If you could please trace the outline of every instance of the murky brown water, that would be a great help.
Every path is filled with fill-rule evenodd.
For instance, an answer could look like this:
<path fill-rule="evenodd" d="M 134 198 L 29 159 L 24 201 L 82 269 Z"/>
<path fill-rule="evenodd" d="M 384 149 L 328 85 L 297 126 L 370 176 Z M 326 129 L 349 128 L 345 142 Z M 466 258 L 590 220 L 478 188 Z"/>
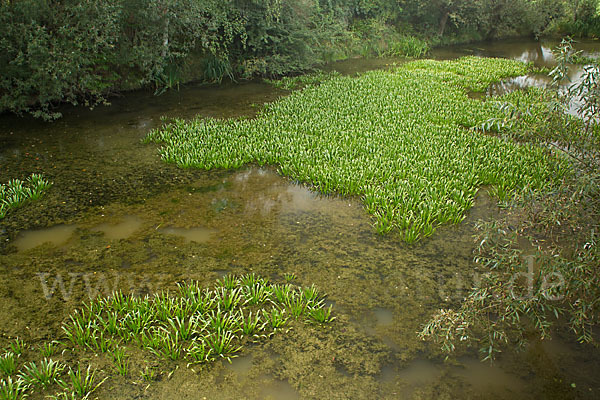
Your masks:
<path fill-rule="evenodd" d="M 598 398 L 600 391 L 600 354 L 594 349 L 573 343 L 569 335 L 559 331 L 551 342 L 533 343 L 523 353 L 505 352 L 494 366 L 479 363 L 476 351 L 465 351 L 446 361 L 434 346 L 417 340 L 416 333 L 436 308 L 458 305 L 480 272 L 472 261 L 474 222 L 501 212 L 483 191 L 464 223 L 439 229 L 433 237 L 409 247 L 393 236 L 378 237 L 358 199 L 322 197 L 277 175 L 273 169 L 249 166 L 236 171 L 181 170 L 160 161 L 154 146 L 141 145 L 140 139 L 166 115 L 187 118 L 196 114 L 227 117 L 253 114 L 259 105 L 285 94 L 258 82 L 220 87 L 190 87 L 158 97 L 138 92 L 113 101 L 113 107 L 94 110 L 66 109 L 64 119 L 52 124 L 6 116 L 0 118 L 0 182 L 41 171 L 55 183 L 47 196 L 0 221 L 0 348 L 6 346 L 9 337 L 20 336 L 33 346 L 61 335 L 62 320 L 84 300 L 119 289 L 145 294 L 173 287 L 180 280 L 195 279 L 207 285 L 226 273 L 257 273 L 276 280 L 293 271 L 301 285 L 314 284 L 327 292 L 337 319 L 327 330 L 293 323 L 287 332 L 246 348 L 234 363 L 218 362 L 198 369 L 160 361 L 161 367 L 177 370 L 148 386 L 140 380 L 137 364 L 129 379 L 116 375 L 109 365 L 98 364 L 110 377 L 97 392 L 99 398 L 220 399 L 363 399 L 384 398 L 435 399 Z M 519 41 L 435 50 L 435 57 L 448 58 L 466 54 L 509 57 L 548 63 L 548 46 Z M 346 73 L 389 65 L 400 60 L 352 60 L 332 65 Z M 95 362 L 92 353 L 86 361 Z"/>

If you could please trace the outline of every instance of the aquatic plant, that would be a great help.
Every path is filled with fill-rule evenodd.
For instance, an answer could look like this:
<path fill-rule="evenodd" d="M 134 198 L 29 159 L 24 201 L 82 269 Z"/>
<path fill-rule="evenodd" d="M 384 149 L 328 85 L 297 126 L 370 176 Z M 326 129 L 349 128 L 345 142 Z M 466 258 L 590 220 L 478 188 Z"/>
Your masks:
<path fill-rule="evenodd" d="M 212 354 L 216 356 L 225 358 L 229 360 L 237 355 L 234 354 L 238 352 L 243 348 L 239 345 L 236 345 L 234 340 L 236 339 L 235 334 L 230 331 L 222 329 L 218 329 L 206 337 L 205 340 L 206 344 L 209 348 Z"/>
<path fill-rule="evenodd" d="M 202 77 L 204 81 L 214 83 L 220 83 L 224 78 L 228 78 L 234 80 L 233 70 L 229 60 L 220 58 L 212 55 L 206 57 L 202 60 L 202 64 L 201 68 L 203 72 Z"/>
<path fill-rule="evenodd" d="M 291 317 L 305 316 L 307 321 L 331 322 L 331 307 L 320 314 L 317 310 L 322 304 L 321 296 L 314 284 L 303 288 L 289 284 L 270 284 L 268 280 L 252 273 L 240 277 L 229 275 L 218 281 L 213 289 L 202 288 L 196 281 L 179 283 L 175 292 L 164 291 L 153 296 L 140 297 L 119 292 L 85 303 L 68 317 L 62 327 L 66 338 L 75 345 L 72 351 L 83 350 L 104 353 L 113 363 L 117 374 L 127 377 L 132 373 L 128 346 L 135 344 L 160 358 L 175 362 L 184 358 L 189 365 L 207 363 L 222 358 L 230 360 L 241 352 L 245 343 L 267 337 L 281 330 Z M 57 383 L 64 391 L 47 397 L 58 399 L 85 399 L 108 378 L 97 383 L 95 370 L 69 367 L 67 383 L 60 378 L 67 365 L 48 358 L 56 352 L 60 343 L 55 340 L 41 345 L 40 350 L 46 358 L 39 362 L 30 362 L 24 365 L 16 381 L 9 376 L 17 370 L 16 360 L 26 345 L 19 338 L 11 344 L 12 350 L 0 358 L 0 366 L 8 378 L 0 385 L 0 399 L 19 399 L 28 395 L 30 390 L 37 392 Z M 139 372 L 143 380 L 153 381 L 159 372 L 147 367 Z"/>
<path fill-rule="evenodd" d="M 269 326 L 274 330 L 278 329 L 284 326 L 287 321 L 289 317 L 285 316 L 286 312 L 285 308 L 272 307 L 269 311 L 263 309 L 263 316 Z"/>
<path fill-rule="evenodd" d="M 332 321 L 336 318 L 331 316 L 332 305 L 327 308 L 323 307 L 319 307 L 313 308 L 309 311 L 308 316 L 313 320 L 318 323 L 324 324 Z"/>
<path fill-rule="evenodd" d="M 110 354 L 118 372 L 123 375 L 129 374 L 129 362 L 124 348 L 117 343 L 127 344 L 132 342 L 160 357 L 176 361 L 184 356 L 191 363 L 204 363 L 219 357 L 230 359 L 242 349 L 242 338 L 251 338 L 255 340 L 268 336 L 285 325 L 291 315 L 297 318 L 322 305 L 318 290 L 314 285 L 302 289 L 290 284 L 269 284 L 268 280 L 251 273 L 240 277 L 229 275 L 219 280 L 213 289 L 204 289 L 195 281 L 178 283 L 176 293 L 166 292 L 141 298 L 117 292 L 106 298 L 99 298 L 73 312 L 62 327 L 66 337 L 74 344 L 81 347 Z"/>
<path fill-rule="evenodd" d="M 430 49 L 429 44 L 424 40 L 413 36 L 407 35 L 399 38 L 399 39 L 390 41 L 386 50 L 380 55 L 388 57 L 401 57 L 420 58 L 426 55 Z"/>
<path fill-rule="evenodd" d="M 236 276 L 229 274 L 228 275 L 224 275 L 221 279 L 217 281 L 216 286 L 221 286 L 226 289 L 234 289 L 239 284 L 238 279 Z"/>
<path fill-rule="evenodd" d="M 475 260 L 483 270 L 480 279 L 456 307 L 437 310 L 419 333 L 420 338 L 437 342 L 442 351 L 449 353 L 464 346 L 477 346 L 483 360 L 492 360 L 507 346 L 514 344 L 520 348 L 533 339 L 548 340 L 557 325 L 566 325 L 578 342 L 598 345 L 598 339 L 594 332 L 600 315 L 598 305 L 600 294 L 600 249 L 598 236 L 600 216 L 600 123 L 598 119 L 600 100 L 600 65 L 595 65 L 583 70 L 579 80 L 569 83 L 569 69 L 576 54 L 572 40 L 567 38 L 554 51 L 556 66 L 548 73 L 553 83 L 545 90 L 535 89 L 521 90 L 503 96 L 500 100 L 511 103 L 514 107 L 504 107 L 503 124 L 494 132 L 510 139 L 551 148 L 567 157 L 574 173 L 565 175 L 551 191 L 543 188 L 527 187 L 519 191 L 512 191 L 510 186 L 497 187 L 499 198 L 507 192 L 506 215 L 493 220 L 477 223 Z M 544 246 L 537 245 L 539 237 L 544 237 Z"/>
<path fill-rule="evenodd" d="M 0 381 L 0 400 L 21 400 L 27 398 L 27 393 L 26 393 L 29 388 L 27 384 L 20 378 L 14 381 L 13 381 L 11 377 L 7 377 L 7 378 Z"/>
<path fill-rule="evenodd" d="M 262 284 L 263 286 L 268 284 L 268 280 L 258 276 L 254 273 L 250 273 L 248 274 L 242 275 L 240 278 L 240 282 L 242 286 L 250 287 L 258 284 Z"/>
<path fill-rule="evenodd" d="M 296 293 L 295 292 L 290 296 L 289 296 L 285 304 L 289 308 L 291 315 L 297 318 L 305 313 L 309 303 L 304 296 L 302 292 Z"/>
<path fill-rule="evenodd" d="M 90 339 L 91 344 L 90 348 L 94 350 L 101 351 L 99 352 L 106 353 L 116 346 L 115 345 L 114 341 L 105 331 L 99 330 Z"/>
<path fill-rule="evenodd" d="M 272 293 L 268 286 L 261 283 L 257 283 L 251 286 L 247 286 L 245 292 L 246 302 L 251 305 L 260 304 L 264 303 L 270 300 Z"/>
<path fill-rule="evenodd" d="M 49 358 L 53 356 L 56 352 L 60 343 L 59 341 L 50 341 L 52 342 L 43 343 L 40 347 L 40 351 L 41 355 L 47 358 Z"/>
<path fill-rule="evenodd" d="M 10 343 L 10 347 L 14 353 L 18 356 L 22 355 L 23 352 L 26 346 L 23 340 L 22 340 L 17 337 Z"/>
<path fill-rule="evenodd" d="M 121 332 L 127 332 L 127 334 L 135 336 L 147 327 L 153 319 L 152 313 L 141 311 L 137 309 L 129 312 L 124 316 L 122 320 L 122 324 L 126 329 L 121 330 Z"/>
<path fill-rule="evenodd" d="M 177 331 L 174 332 L 165 330 L 162 336 L 162 345 L 160 350 L 160 354 L 166 358 L 173 360 L 177 360 L 180 356 L 182 352 L 182 344 L 180 340 L 179 332 Z"/>
<path fill-rule="evenodd" d="M 4 373 L 6 376 L 10 376 L 16 371 L 17 367 L 17 361 L 19 356 L 9 351 L 0 356 L 0 372 Z"/>
<path fill-rule="evenodd" d="M 193 304 L 193 312 L 202 314 L 207 312 L 211 310 L 217 306 L 216 298 L 208 288 L 200 289 L 197 284 L 189 284 L 195 286 L 195 295 L 191 297 L 183 297 Z"/>
<path fill-rule="evenodd" d="M 218 297 L 218 303 L 224 311 L 230 310 L 235 307 L 242 303 L 243 299 L 243 293 L 241 288 L 239 287 L 232 289 L 228 289 L 221 287 L 214 290 Z"/>
<path fill-rule="evenodd" d="M 117 311 L 110 311 L 104 314 L 104 318 L 102 315 L 98 315 L 98 320 L 106 332 L 112 335 L 116 335 L 119 330 L 119 315 Z"/>
<path fill-rule="evenodd" d="M 272 285 L 272 292 L 277 302 L 282 303 L 284 304 L 288 302 L 288 300 L 293 293 L 294 292 L 293 287 L 291 284 L 285 284 L 283 285 L 276 284 Z"/>
<path fill-rule="evenodd" d="M 317 288 L 316 288 L 314 284 L 309 287 L 307 287 L 303 288 L 302 293 L 305 299 L 309 302 L 315 302 L 318 300 L 319 296 L 319 292 Z"/>
<path fill-rule="evenodd" d="M 193 340 L 189 346 L 185 349 L 186 357 L 189 360 L 193 363 L 203 363 L 212 360 L 211 353 L 212 355 L 212 350 L 205 340 Z"/>
<path fill-rule="evenodd" d="M 140 375 L 144 381 L 149 382 L 151 382 L 157 379 L 158 372 L 156 367 L 150 367 L 146 366 L 140 373 Z"/>
<path fill-rule="evenodd" d="M 96 371 L 92 371 L 90 366 L 84 371 L 81 370 L 81 366 L 79 364 L 76 370 L 69 368 L 68 374 L 71 382 L 72 392 L 76 397 L 84 399 L 86 398 L 100 386 L 107 378 L 96 384 Z M 68 389 L 67 385 L 63 383 L 63 388 Z"/>
<path fill-rule="evenodd" d="M 162 334 L 161 330 L 157 327 L 152 327 L 148 329 L 141 332 L 137 339 L 141 347 L 145 348 L 156 354 L 160 356 L 160 349 L 162 346 Z"/>
<path fill-rule="evenodd" d="M 236 313 L 230 313 L 222 311 L 219 307 L 218 309 L 212 311 L 204 317 L 207 326 L 214 330 L 224 329 L 231 330 L 235 330 L 239 323 L 241 316 Z"/>
<path fill-rule="evenodd" d="M 196 318 L 192 317 L 188 319 L 183 319 L 177 316 L 172 319 L 169 319 L 168 322 L 171 326 L 174 331 L 179 334 L 179 335 L 183 340 L 187 340 L 191 338 L 192 334 L 196 331 L 197 325 Z"/>
<path fill-rule="evenodd" d="M 105 353 L 112 361 L 118 374 L 128 376 L 132 373 L 130 357 L 126 347 L 133 343 L 161 358 L 173 361 L 185 359 L 188 365 L 210 362 L 222 358 L 230 360 L 242 351 L 245 342 L 259 340 L 277 332 L 286 324 L 290 316 L 305 315 L 308 319 L 310 310 L 319 302 L 318 291 L 314 285 L 303 288 L 289 284 L 270 284 L 267 280 L 252 273 L 241 277 L 231 276 L 219 281 L 213 289 L 204 289 L 195 281 L 180 283 L 175 292 L 165 292 L 152 296 L 139 297 L 119 292 L 85 303 L 68 317 L 63 326 L 64 336 L 80 350 Z M 89 366 L 87 370 L 69 367 L 67 382 L 61 380 L 61 375 L 67 366 L 48 358 L 38 362 L 31 362 L 25 365 L 18 377 L 20 383 L 11 380 L 3 390 L 25 396 L 29 389 L 42 390 L 57 382 L 64 392 L 49 396 L 56 399 L 87 398 L 103 381 L 97 384 L 96 375 Z M 40 350 L 45 355 L 55 354 L 60 342 L 53 341 L 40 346 Z M 149 382 L 156 378 L 157 369 L 139 371 L 141 377 Z M 14 348 L 21 352 L 25 345 L 21 340 L 12 343 Z M 279 301 L 273 294 L 279 288 L 281 300 L 294 299 L 291 301 Z M 16 365 L 11 367 L 9 373 L 16 371 Z M 12 359 L 13 351 L 5 359 Z"/>
<path fill-rule="evenodd" d="M 0 184 L 0 219 L 4 218 L 9 211 L 9 210 L 18 208 L 28 201 L 34 201 L 40 198 L 45 190 L 46 190 L 52 185 L 41 174 L 33 174 L 24 181 L 17 179 L 12 179 L 6 184 Z"/>
<path fill-rule="evenodd" d="M 62 329 L 70 341 L 74 344 L 82 346 L 93 346 L 94 342 L 93 338 L 95 334 L 96 328 L 95 324 L 91 321 L 86 321 L 81 317 L 81 313 L 76 313 L 70 316 L 70 321 L 62 326 Z"/>
<path fill-rule="evenodd" d="M 45 358 L 37 364 L 35 362 L 31 362 L 24 365 L 24 371 L 17 376 L 28 386 L 36 386 L 44 388 L 52 384 L 60 382 L 60 376 L 65 367 L 65 365 L 51 359 Z"/>
<path fill-rule="evenodd" d="M 111 353 L 114 364 L 118 373 L 123 376 L 127 376 L 129 373 L 129 355 L 126 354 L 124 349 L 120 347 L 116 347 Z"/>
<path fill-rule="evenodd" d="M 247 316 L 243 317 L 243 321 L 240 323 L 242 335 L 250 337 L 255 336 L 256 333 L 264 330 L 265 325 L 266 323 L 261 320 L 260 314 L 253 314 L 251 311 Z"/>
<path fill-rule="evenodd" d="M 309 86 L 266 106 L 255 119 L 198 119 L 190 121 L 176 120 L 150 132 L 144 142 L 163 143 L 159 151 L 163 160 L 184 167 L 234 169 L 253 162 L 259 165 L 276 165 L 279 173 L 323 193 L 360 197 L 367 212 L 373 216 L 375 229 L 382 234 L 397 232 L 402 241 L 413 242 L 433 234 L 439 224 L 460 223 L 473 204 L 474 198 L 481 186 L 498 187 L 508 195 L 525 187 L 549 188 L 570 170 L 564 159 L 551 155 L 548 149 L 481 133 L 478 128 L 486 121 L 502 115 L 492 103 L 469 97 L 469 92 L 483 92 L 493 83 L 505 77 L 526 74 L 533 70 L 531 65 L 512 60 L 467 57 L 454 61 L 421 60 L 403 64 L 390 71 L 371 71 L 356 77 L 335 77 L 315 86 Z"/>

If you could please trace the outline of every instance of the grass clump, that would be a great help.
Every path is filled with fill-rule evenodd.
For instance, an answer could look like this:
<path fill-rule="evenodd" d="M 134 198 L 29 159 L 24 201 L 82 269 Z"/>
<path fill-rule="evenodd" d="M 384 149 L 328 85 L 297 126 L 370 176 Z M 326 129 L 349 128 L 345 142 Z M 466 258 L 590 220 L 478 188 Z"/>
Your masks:
<path fill-rule="evenodd" d="M 220 358 L 230 359 L 237 356 L 245 343 L 272 335 L 287 324 L 290 316 L 298 317 L 304 316 L 312 322 L 327 323 L 332 321 L 331 308 L 324 310 L 323 297 L 314 286 L 303 288 L 289 284 L 284 285 L 270 284 L 267 280 L 252 274 L 241 276 L 226 275 L 211 289 L 200 287 L 197 282 L 180 283 L 177 292 L 164 292 L 142 298 L 118 292 L 109 297 L 98 299 L 75 311 L 63 327 L 66 336 L 76 346 L 111 354 L 117 373 L 126 377 L 131 373 L 127 345 L 136 345 L 162 359 L 173 361 L 184 359 L 191 364 L 210 362 Z M 314 317 L 325 313 L 326 318 Z"/>
<path fill-rule="evenodd" d="M 466 57 L 455 61 L 420 60 L 402 65 L 392 71 L 372 71 L 357 77 L 337 77 L 304 89 L 269 105 L 254 119 L 198 119 L 188 122 L 177 120 L 149 133 L 144 141 L 164 144 L 159 151 L 163 160 L 180 166 L 206 169 L 239 168 L 246 164 L 277 165 L 280 174 L 309 185 L 321 193 L 361 197 L 367 212 L 373 216 L 376 230 L 381 233 L 396 232 L 409 243 L 431 235 L 440 224 L 457 223 L 463 220 L 479 188 L 485 184 L 498 189 L 508 197 L 515 191 L 525 187 L 541 188 L 565 174 L 566 167 L 562 160 L 550 156 L 549 151 L 535 146 L 517 144 L 510 140 L 483 134 L 475 128 L 500 113 L 491 103 L 469 97 L 469 91 L 483 92 L 491 84 L 505 77 L 522 75 L 531 71 L 531 65 L 511 60 Z"/>
<path fill-rule="evenodd" d="M 91 371 L 90 365 L 84 372 L 79 365 L 76 370 L 69 368 L 68 374 L 70 379 L 71 385 L 70 393 L 74 394 L 78 398 L 86 398 L 102 384 L 107 378 L 96 384 L 97 377 L 96 376 L 96 371 Z M 69 385 L 64 384 L 65 389 L 69 390 Z"/>
<path fill-rule="evenodd" d="M 0 380 L 0 400 L 19 400 L 27 398 L 27 390 L 30 388 L 21 379 L 13 380 L 10 376 L 4 380 Z"/>
<path fill-rule="evenodd" d="M 0 380 L 0 400 L 18 400 L 31 397 L 40 398 L 83 400 L 88 398 L 108 377 L 98 382 L 97 372 L 88 364 L 87 370 L 83 370 L 79 364 L 75 370 L 69 364 L 69 358 L 64 356 L 64 352 L 57 354 L 62 343 L 55 340 L 41 344 L 38 349 L 26 345 L 22 340 L 17 338 L 10 343 L 11 350 L 5 352 L 0 357 L 0 377 L 5 378 Z M 20 365 L 18 361 L 22 357 L 26 359 L 40 353 L 44 358 L 40 360 L 30 361 Z M 57 388 L 62 391 L 56 393 Z"/>
<path fill-rule="evenodd" d="M 0 184 L 0 219 L 4 218 L 8 212 L 21 206 L 28 201 L 34 201 L 40 198 L 45 190 L 51 186 L 50 182 L 43 178 L 43 176 L 39 174 L 33 174 L 24 181 L 17 179 L 12 179 L 6 184 Z"/>
<path fill-rule="evenodd" d="M 18 356 L 21 356 L 26 347 L 26 346 L 23 340 L 17 337 L 10 344 L 10 349 L 11 347 L 13 353 Z"/>
<path fill-rule="evenodd" d="M 65 367 L 65 365 L 51 359 L 46 358 L 37 364 L 34 362 L 27 363 L 24 367 L 24 371 L 18 377 L 28 386 L 35 386 L 45 388 L 55 383 L 61 383 L 60 376 Z"/>
<path fill-rule="evenodd" d="M 11 376 L 15 372 L 17 368 L 17 364 L 19 355 L 17 355 L 14 353 L 9 351 L 0 356 L 0 372 L 7 376 Z"/>

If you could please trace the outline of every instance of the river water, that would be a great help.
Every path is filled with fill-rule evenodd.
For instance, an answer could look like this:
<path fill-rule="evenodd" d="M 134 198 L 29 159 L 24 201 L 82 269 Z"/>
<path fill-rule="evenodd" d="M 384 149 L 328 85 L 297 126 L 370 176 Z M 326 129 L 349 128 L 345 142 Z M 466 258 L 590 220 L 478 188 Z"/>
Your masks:
<path fill-rule="evenodd" d="M 208 286 L 224 274 L 253 272 L 280 281 L 287 273 L 295 273 L 298 284 L 318 286 L 327 293 L 337 319 L 326 330 L 295 323 L 289 331 L 245 348 L 240 358 L 192 369 L 176 364 L 164 366 L 178 370 L 147 386 L 136 376 L 120 377 L 107 365 L 100 365 L 110 377 L 96 393 L 99 398 L 218 399 L 352 399 L 395 398 L 538 399 L 598 398 L 600 394 L 600 353 L 595 349 L 575 343 L 569 333 L 557 329 L 551 341 L 534 341 L 521 352 L 505 351 L 493 365 L 479 363 L 477 350 L 463 350 L 447 360 L 433 344 L 419 341 L 416 334 L 435 309 L 458 306 L 481 272 L 473 262 L 475 221 L 492 218 L 501 212 L 483 190 L 463 224 L 439 228 L 433 236 L 409 247 L 392 236 L 377 236 L 358 198 L 323 197 L 276 174 L 274 169 L 249 166 L 235 171 L 182 170 L 160 161 L 156 147 L 139 142 L 150 129 L 160 126 L 162 116 L 188 118 L 198 115 L 216 117 L 252 116 L 263 104 L 286 94 L 263 83 L 253 82 L 212 87 L 189 85 L 156 98 L 147 92 L 130 93 L 112 100 L 112 106 L 94 109 L 63 108 L 64 118 L 51 124 L 12 116 L 0 116 L 0 183 L 40 171 L 55 184 L 42 200 L 0 219 L 0 349 L 17 335 L 32 347 L 61 336 L 61 324 L 72 310 L 91 297 L 118 289 L 142 295 L 176 287 L 174 283 L 193 278 Z M 432 55 L 443 60 L 469 54 L 517 58 L 544 66 L 552 65 L 550 48 L 557 43 L 514 41 L 436 49 Z M 357 60 L 335 63 L 328 67 L 350 74 L 402 62 L 394 59 Z M 539 82 L 532 78 L 522 77 L 489 89 L 496 93 Z M 600 50 L 598 42 L 579 44 L 589 54 Z"/>

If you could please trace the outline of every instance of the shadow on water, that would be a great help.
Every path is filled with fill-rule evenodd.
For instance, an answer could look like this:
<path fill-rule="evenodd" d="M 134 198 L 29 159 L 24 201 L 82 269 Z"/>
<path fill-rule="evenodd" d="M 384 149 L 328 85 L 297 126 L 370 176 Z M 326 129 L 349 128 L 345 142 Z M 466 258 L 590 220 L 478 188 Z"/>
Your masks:
<path fill-rule="evenodd" d="M 410 247 L 393 235 L 382 237 L 375 233 L 359 199 L 322 196 L 277 175 L 274 169 L 249 166 L 235 171 L 182 170 L 159 160 L 155 146 L 140 144 L 141 137 L 159 124 L 161 115 L 189 118 L 196 114 L 215 117 L 252 116 L 258 104 L 276 99 L 281 93 L 261 83 L 220 87 L 189 87 L 157 98 L 138 92 L 113 101 L 113 107 L 94 110 L 67 109 L 63 119 L 51 124 L 5 116 L 0 119 L 0 182 L 41 171 L 55 183 L 47 196 L 0 221 L 0 327 L 0 347 L 5 347 L 9 336 L 18 336 L 35 343 L 61 334 L 61 322 L 84 300 L 119 289 L 144 295 L 175 287 L 176 282 L 192 278 L 207 286 L 227 273 L 256 273 L 280 282 L 287 273 L 294 273 L 298 284 L 317 286 L 327 293 L 337 318 L 327 330 L 292 322 L 289 330 L 249 346 L 233 364 L 218 362 L 202 367 L 183 368 L 148 386 L 114 375 L 97 392 L 99 398 L 315 399 L 430 398 L 467 398 L 478 399 L 595 398 L 600 390 L 600 358 L 596 350 L 574 344 L 558 332 L 552 343 L 533 343 L 523 353 L 506 352 L 494 366 L 480 365 L 474 352 L 460 353 L 456 359 L 445 361 L 435 346 L 417 340 L 416 333 L 435 309 L 457 307 L 482 272 L 472 261 L 474 222 L 481 218 L 490 218 L 501 211 L 482 189 L 466 220 L 461 225 L 441 227 L 434 236 Z M 466 54 L 523 58 L 541 63 L 548 62 L 548 53 L 535 41 L 477 45 L 435 50 L 436 58 L 450 58 Z M 389 60 L 372 62 L 358 61 L 356 69 L 385 67 Z M 333 65 L 351 73 L 353 61 Z"/>

